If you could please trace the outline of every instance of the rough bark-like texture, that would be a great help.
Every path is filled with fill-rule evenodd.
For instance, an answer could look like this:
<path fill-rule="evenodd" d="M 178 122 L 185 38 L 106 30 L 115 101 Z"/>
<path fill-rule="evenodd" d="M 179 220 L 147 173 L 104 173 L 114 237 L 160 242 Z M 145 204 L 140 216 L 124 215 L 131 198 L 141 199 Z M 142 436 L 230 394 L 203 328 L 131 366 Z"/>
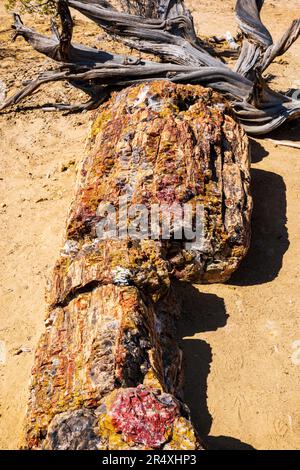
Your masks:
<path fill-rule="evenodd" d="M 160 312 L 156 314 L 152 303 L 148 301 L 132 286 L 119 287 L 112 284 L 96 288 L 90 292 L 78 294 L 66 307 L 53 309 L 47 321 L 47 329 L 40 341 L 32 374 L 31 394 L 27 420 L 27 444 L 29 448 L 69 449 L 157 448 L 172 442 L 178 430 L 174 429 L 180 422 L 184 432 L 191 430 L 191 437 L 179 445 L 180 449 L 195 448 L 197 441 L 189 420 L 188 411 L 175 397 L 162 393 L 166 391 L 177 392 L 177 376 L 181 371 L 181 357 L 172 330 L 167 334 L 171 335 L 168 346 L 172 347 L 172 365 L 167 358 L 163 358 L 160 336 Z M 122 402 L 132 395 L 136 396 L 141 408 L 127 410 L 127 405 L 123 409 Z M 137 431 L 138 427 L 148 429 L 151 423 L 151 435 L 144 435 Z M 171 326 L 174 330 L 174 312 L 169 312 Z M 142 400 L 147 396 L 153 396 L 149 403 Z M 157 412 L 153 415 L 153 405 L 157 402 Z M 164 421 L 164 409 L 168 415 Z"/>
<path fill-rule="evenodd" d="M 221 282 L 228 279 L 247 252 L 250 236 L 251 198 L 249 194 L 249 165 L 248 142 L 244 132 L 231 116 L 226 103 L 216 92 L 197 86 L 176 85 L 167 81 L 156 81 L 127 89 L 116 95 L 98 111 L 91 130 L 89 152 L 81 165 L 76 195 L 71 207 L 67 225 L 66 243 L 57 262 L 48 294 L 49 311 L 46 322 L 46 329 L 37 348 L 27 418 L 26 438 L 28 448 L 66 449 L 96 448 L 103 449 L 137 448 L 142 449 L 158 448 L 193 449 L 200 446 L 186 408 L 182 403 L 182 357 L 177 344 L 175 323 L 179 312 L 171 279 L 199 282 Z M 174 203 L 195 205 L 200 203 L 204 208 L 204 238 L 200 249 L 191 250 L 186 241 L 137 239 L 105 240 L 97 238 L 97 224 L 102 221 L 97 209 L 101 202 L 111 203 L 118 208 L 119 198 L 126 195 L 130 204 L 143 204 L 150 209 L 151 204 L 165 204 L 168 209 Z"/>

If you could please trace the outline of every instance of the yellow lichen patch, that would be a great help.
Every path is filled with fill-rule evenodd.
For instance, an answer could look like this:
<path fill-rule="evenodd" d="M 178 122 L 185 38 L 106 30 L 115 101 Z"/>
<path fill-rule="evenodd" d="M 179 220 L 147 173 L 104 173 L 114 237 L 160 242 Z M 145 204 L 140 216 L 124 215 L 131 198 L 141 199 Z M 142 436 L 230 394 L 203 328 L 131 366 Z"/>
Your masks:
<path fill-rule="evenodd" d="M 103 109 L 103 107 L 101 111 L 97 116 L 97 117 L 93 123 L 92 127 L 91 127 L 89 139 L 93 139 L 102 131 L 103 127 L 106 123 L 112 119 L 112 114 L 110 110 L 108 109 Z"/>
<path fill-rule="evenodd" d="M 144 378 L 143 385 L 150 388 L 163 391 L 163 388 L 156 374 L 153 369 L 154 368 L 150 368 L 146 374 Z"/>
<path fill-rule="evenodd" d="M 172 438 L 170 442 L 163 449 L 186 450 L 195 450 L 197 447 L 197 441 L 194 429 L 191 423 L 184 418 L 180 417 L 176 418 L 173 424 L 173 429 Z"/>
<path fill-rule="evenodd" d="M 111 417 L 109 414 L 109 410 L 116 398 L 118 391 L 116 390 L 103 400 L 102 405 L 105 410 L 102 414 L 101 412 L 98 423 L 99 429 L 99 434 L 101 441 L 100 450 L 110 449 L 111 450 L 129 450 L 133 445 L 129 442 L 125 442 L 122 437 L 122 433 L 117 432 L 114 425 Z"/>
<path fill-rule="evenodd" d="M 130 447 L 130 443 L 126 442 L 122 439 L 122 434 L 119 434 L 114 432 L 109 435 L 108 442 L 108 448 L 111 450 L 130 450 L 130 449 L 133 445 L 133 443 Z"/>
<path fill-rule="evenodd" d="M 106 413 L 104 413 L 100 415 L 99 422 L 99 428 L 101 437 L 106 438 L 108 438 L 109 437 L 111 433 L 115 433 L 115 428 L 112 422 L 112 420 L 110 416 Z"/>

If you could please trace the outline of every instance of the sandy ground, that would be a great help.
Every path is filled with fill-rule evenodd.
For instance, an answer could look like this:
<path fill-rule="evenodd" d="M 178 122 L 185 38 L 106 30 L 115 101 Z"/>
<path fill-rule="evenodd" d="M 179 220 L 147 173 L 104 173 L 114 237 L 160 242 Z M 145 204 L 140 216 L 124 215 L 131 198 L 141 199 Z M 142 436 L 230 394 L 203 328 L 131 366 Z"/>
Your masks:
<path fill-rule="evenodd" d="M 252 168 L 254 204 L 252 247 L 247 258 L 232 280 L 227 285 L 198 286 L 185 293 L 185 314 L 180 324 L 180 336 L 186 360 L 186 400 L 191 408 L 193 419 L 210 449 L 300 449 L 300 400 L 299 395 L 300 347 L 299 292 L 299 186 L 300 150 L 275 146 L 266 140 L 252 140 Z M 0 116 L 0 181 L 1 251 L 0 284 L 1 294 L 0 323 L 0 449 L 17 449 L 28 393 L 28 385 L 35 347 L 43 329 L 45 284 L 59 251 L 67 212 L 73 194 L 76 161 L 81 158 L 90 118 L 89 114 L 64 116 L 60 113 L 45 113 L 30 106 L 55 100 L 61 101 L 82 96 L 66 87 L 51 85 L 23 104 L 21 112 L 9 112 Z M 11 44 L 9 31 L 10 19 L 0 0 L 0 77 L 9 87 L 20 85 L 21 81 L 50 63 L 36 54 L 21 40 Z M 200 35 L 224 34 L 227 30 L 236 31 L 233 13 L 233 1 L 212 0 L 200 2 L 189 0 Z M 274 74 L 273 86 L 285 90 L 292 88 L 299 78 L 300 66 L 300 40 L 283 59 L 272 66 L 270 73 Z M 280 0 L 266 1 L 264 19 L 277 38 L 299 13 L 299 0 L 286 2 L 284 12 Z M 96 45 L 95 35 L 102 35 L 99 30 L 79 19 L 77 31 L 82 41 Z M 290 126 L 275 134 L 273 138 L 300 138 L 300 125 L 294 128 Z M 39 29 L 45 29 L 39 21 Z"/>

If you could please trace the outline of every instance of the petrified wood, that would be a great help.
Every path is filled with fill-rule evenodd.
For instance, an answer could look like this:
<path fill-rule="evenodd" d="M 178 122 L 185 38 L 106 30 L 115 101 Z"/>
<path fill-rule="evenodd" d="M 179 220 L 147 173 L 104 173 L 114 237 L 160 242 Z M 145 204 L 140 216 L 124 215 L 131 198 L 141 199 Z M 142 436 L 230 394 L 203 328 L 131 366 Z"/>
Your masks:
<path fill-rule="evenodd" d="M 234 272 L 249 248 L 251 207 L 248 140 L 240 125 L 233 119 L 230 109 L 222 97 L 212 90 L 198 86 L 178 85 L 161 80 L 130 87 L 115 95 L 97 111 L 90 133 L 90 148 L 80 167 L 76 193 L 67 222 L 66 242 L 55 268 L 47 297 L 49 308 L 46 320 L 46 329 L 36 350 L 26 422 L 26 444 L 27 448 L 66 449 L 193 449 L 202 447 L 190 419 L 188 410 L 182 401 L 182 355 L 176 340 L 176 320 L 181 310 L 173 284 L 174 279 L 195 282 L 224 282 Z M 119 198 L 126 194 L 130 204 L 143 204 L 148 208 L 157 203 L 171 208 L 172 204 L 202 204 L 204 225 L 202 248 L 189 247 L 186 240 L 164 239 L 99 239 L 97 228 L 102 217 L 98 211 L 99 203 L 109 203 L 118 208 Z"/>

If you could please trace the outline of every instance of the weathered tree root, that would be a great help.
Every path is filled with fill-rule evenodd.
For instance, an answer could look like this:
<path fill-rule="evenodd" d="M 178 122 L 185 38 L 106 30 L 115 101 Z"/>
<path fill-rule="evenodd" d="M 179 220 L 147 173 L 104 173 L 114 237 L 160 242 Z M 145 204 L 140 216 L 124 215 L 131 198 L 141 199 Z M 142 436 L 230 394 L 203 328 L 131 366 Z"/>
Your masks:
<path fill-rule="evenodd" d="M 184 6 L 183 0 L 151 0 L 151 10 L 144 1 L 142 10 L 153 17 L 143 17 L 117 11 L 105 0 L 56 0 L 62 27 L 61 34 L 56 26 L 52 24 L 53 37 L 48 38 L 24 26 L 19 16 L 15 15 L 15 37 L 21 36 L 32 45 L 34 49 L 62 63 L 62 67 L 53 72 L 43 73 L 35 79 L 21 91 L 10 97 L 0 106 L 0 110 L 19 102 L 44 83 L 52 81 L 67 80 L 73 85 L 85 90 L 92 98 L 85 106 L 69 105 L 68 109 L 76 111 L 97 107 L 106 86 L 122 87 L 150 79 L 166 78 L 177 83 L 201 84 L 223 93 L 232 105 L 235 115 L 249 134 L 256 135 L 265 134 L 277 128 L 288 120 L 300 117 L 300 101 L 272 91 L 267 84 L 262 75 L 275 58 L 285 53 L 300 35 L 300 19 L 295 20 L 278 43 L 273 43 L 271 35 L 261 21 L 260 13 L 264 0 L 238 0 L 236 8 L 237 17 L 243 40 L 240 56 L 233 71 L 226 64 L 206 51 L 205 47 L 195 33 L 192 16 Z M 106 31 L 134 49 L 158 55 L 164 63 L 157 63 L 108 53 L 71 42 L 73 26 L 69 10 L 69 6 L 79 11 L 98 24 Z M 56 106 L 57 108 L 66 109 L 66 105 Z"/>
<path fill-rule="evenodd" d="M 90 134 L 90 151 L 81 164 L 75 199 L 72 204 L 67 225 L 66 242 L 56 265 L 47 297 L 49 308 L 46 320 L 46 329 L 36 350 L 26 422 L 26 448 L 37 449 L 194 449 L 203 447 L 191 422 L 188 409 L 182 402 L 183 370 L 182 355 L 176 340 L 176 320 L 180 312 L 180 300 L 176 298 L 174 284 L 176 280 L 199 282 L 221 282 L 227 280 L 241 262 L 249 247 L 252 201 L 249 192 L 249 155 L 248 140 L 240 125 L 236 123 L 226 102 L 217 93 L 199 86 L 176 85 L 166 81 L 154 81 L 123 90 L 98 110 Z M 98 238 L 98 229 L 103 217 L 98 210 L 100 203 L 112 204 L 118 210 L 118 199 L 126 194 L 129 204 L 144 204 L 149 210 L 154 203 L 164 207 L 163 218 L 172 210 L 174 204 L 202 205 L 204 229 L 201 247 L 191 248 L 184 237 L 181 241 L 159 237 L 151 239 L 128 238 L 111 240 Z"/>

